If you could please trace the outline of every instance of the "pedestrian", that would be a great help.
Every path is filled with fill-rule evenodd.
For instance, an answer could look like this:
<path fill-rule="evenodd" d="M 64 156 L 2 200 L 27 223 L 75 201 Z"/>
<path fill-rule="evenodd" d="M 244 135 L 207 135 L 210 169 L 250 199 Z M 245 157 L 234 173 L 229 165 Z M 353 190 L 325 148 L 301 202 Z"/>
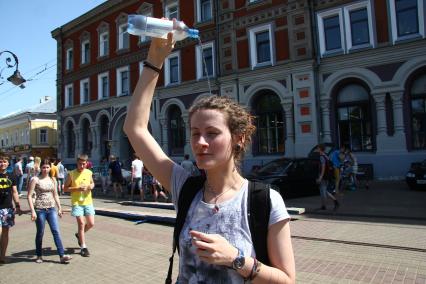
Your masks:
<path fill-rule="evenodd" d="M 14 170 L 13 172 L 16 179 L 18 194 L 20 198 L 22 196 L 23 180 L 23 169 L 22 165 L 23 159 L 21 156 L 19 156 L 17 161 L 14 166 Z"/>
<path fill-rule="evenodd" d="M 334 171 L 334 179 L 335 185 L 334 187 L 337 194 L 340 194 L 340 190 L 339 192 L 340 186 L 341 168 L 343 160 L 345 149 L 346 148 L 342 145 L 339 149 L 334 150 L 330 155 L 330 159 L 332 163 Z"/>
<path fill-rule="evenodd" d="M 109 165 L 106 157 L 103 157 L 100 163 L 100 171 L 101 185 L 103 194 L 107 194 L 107 190 L 109 185 Z"/>
<path fill-rule="evenodd" d="M 239 165 L 245 150 L 251 142 L 251 136 L 255 129 L 252 115 L 228 97 L 210 96 L 195 101 L 189 111 L 190 143 L 198 166 L 206 171 L 207 177 L 198 188 L 189 188 L 185 186 L 187 180 L 194 180 L 187 171 L 168 157 L 151 134 L 148 127 L 150 108 L 156 84 L 164 61 L 174 47 L 173 36 L 170 32 L 167 39 L 152 38 L 150 47 L 142 73 L 128 107 L 124 130 L 137 154 L 144 158 L 144 163 L 163 186 L 172 196 L 175 208 L 181 203 L 178 196 L 188 190 L 197 190 L 195 196 L 192 200 L 177 241 L 175 245 L 179 245 L 179 274 L 177 282 L 182 283 L 243 283 L 247 280 L 255 280 L 259 283 L 295 283 L 295 266 L 290 234 L 290 218 L 280 194 L 274 190 L 270 190 L 269 204 L 271 209 L 267 216 L 271 217 L 268 224 L 264 246 L 272 264 L 261 263 L 256 257 L 263 252 L 254 249 L 249 228 L 247 202 L 249 182 L 240 175 Z M 177 207 L 178 216 L 182 207 Z"/>
<path fill-rule="evenodd" d="M 167 202 L 168 198 L 167 194 L 166 194 L 164 189 L 159 181 L 154 177 L 152 177 L 151 190 L 153 191 L 151 192 L 154 197 L 154 202 L 158 202 L 158 197 L 159 195 L 164 198 L 164 201 Z"/>
<path fill-rule="evenodd" d="M 333 194 L 333 184 L 332 178 L 334 173 L 333 170 L 334 169 L 329 158 L 324 152 L 325 148 L 324 144 L 320 144 L 317 146 L 317 150 L 319 153 L 320 167 L 317 182 L 319 184 L 319 188 L 321 199 L 321 205 L 320 210 L 326 210 L 327 199 L 329 198 L 333 200 L 334 206 L 334 210 L 337 210 L 339 206 L 339 203 L 336 198 Z"/>
<path fill-rule="evenodd" d="M 51 170 L 50 175 L 57 183 L 58 173 L 58 167 L 56 165 L 56 159 L 55 157 L 51 157 L 50 159 L 51 165 Z"/>
<path fill-rule="evenodd" d="M 21 215 L 20 205 L 19 201 L 19 197 L 16 184 L 16 179 L 7 173 L 7 168 L 9 165 L 9 157 L 4 156 L 0 154 L 0 229 L 0 265 L 7 263 L 5 258 L 9 239 L 9 232 L 10 228 L 14 226 L 15 222 L 15 214 Z"/>
<path fill-rule="evenodd" d="M 61 159 L 57 159 L 56 168 L 57 166 L 58 171 L 57 178 L 58 190 L 58 194 L 61 195 L 63 194 L 63 187 L 65 175 L 65 169 L 62 163 L 62 161 Z"/>
<path fill-rule="evenodd" d="M 182 161 L 180 165 L 186 170 L 190 173 L 191 177 L 192 176 L 196 175 L 196 170 L 194 165 L 192 161 L 189 160 L 189 155 L 187 154 L 184 155 L 184 160 Z"/>
<path fill-rule="evenodd" d="M 115 195 L 115 199 L 117 200 L 120 194 L 121 197 L 123 193 L 122 188 L 123 178 L 121 165 L 117 158 L 113 155 L 110 155 L 110 157 L 109 172 L 111 181 Z"/>
<path fill-rule="evenodd" d="M 144 199 L 144 193 L 142 187 L 143 167 L 143 163 L 139 158 L 135 152 L 133 155 L 133 160 L 131 164 L 131 171 L 132 169 L 131 176 L 131 200 L 133 200 L 133 196 L 135 187 L 137 186 L 137 187 L 140 192 L 140 200 L 143 201 Z"/>
<path fill-rule="evenodd" d="M 48 222 L 60 259 L 60 263 L 68 263 L 72 256 L 64 254 L 64 248 L 62 243 L 58 220 L 58 216 L 62 218 L 62 210 L 57 190 L 57 182 L 50 176 L 51 168 L 51 162 L 47 159 L 41 163 L 41 173 L 39 177 L 34 177 L 31 181 L 28 191 L 28 201 L 31 212 L 31 220 L 35 222 L 37 231 L 35 239 L 36 251 L 36 263 L 43 263 L 42 252 L 42 243 L 46 221 Z M 31 197 L 34 190 L 36 193 L 36 198 L 34 202 Z"/>
<path fill-rule="evenodd" d="M 88 156 L 84 154 L 80 154 L 77 159 L 77 167 L 75 170 L 69 171 L 64 185 L 64 192 L 71 192 L 71 202 L 72 204 L 71 215 L 77 218 L 78 231 L 75 236 L 81 249 L 80 256 L 86 257 L 90 256 L 89 250 L 87 249 L 86 242 L 86 234 L 94 225 L 95 217 L 95 211 L 92 198 L 92 191 L 94 187 L 94 182 L 92 176 L 92 172 L 85 167 L 88 160 Z"/>
<path fill-rule="evenodd" d="M 31 175 L 34 169 L 34 157 L 32 156 L 31 155 L 28 159 L 29 161 L 26 166 L 25 169 L 25 173 L 27 174 L 26 179 L 26 185 L 25 187 L 28 192 L 28 187 L 30 183 L 30 181 Z"/>

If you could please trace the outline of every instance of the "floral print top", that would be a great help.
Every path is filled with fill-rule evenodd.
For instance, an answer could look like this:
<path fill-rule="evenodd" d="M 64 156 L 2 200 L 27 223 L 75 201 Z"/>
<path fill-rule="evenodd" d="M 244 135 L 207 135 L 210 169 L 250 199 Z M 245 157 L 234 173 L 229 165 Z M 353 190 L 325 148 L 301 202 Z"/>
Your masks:
<path fill-rule="evenodd" d="M 55 207 L 55 202 L 53 192 L 55 189 L 55 184 L 52 178 L 48 177 L 42 179 L 38 179 L 36 184 L 35 189 L 36 196 L 34 205 L 35 209 L 45 209 Z"/>

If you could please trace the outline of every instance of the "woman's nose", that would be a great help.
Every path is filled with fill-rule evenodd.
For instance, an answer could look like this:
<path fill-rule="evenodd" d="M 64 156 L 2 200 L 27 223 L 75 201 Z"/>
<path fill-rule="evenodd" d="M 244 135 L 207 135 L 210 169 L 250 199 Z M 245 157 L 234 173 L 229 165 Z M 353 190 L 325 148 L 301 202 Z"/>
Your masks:
<path fill-rule="evenodd" d="M 202 135 L 198 136 L 198 137 L 195 142 L 196 145 L 204 147 L 208 146 L 208 142 L 207 141 L 203 135 Z"/>

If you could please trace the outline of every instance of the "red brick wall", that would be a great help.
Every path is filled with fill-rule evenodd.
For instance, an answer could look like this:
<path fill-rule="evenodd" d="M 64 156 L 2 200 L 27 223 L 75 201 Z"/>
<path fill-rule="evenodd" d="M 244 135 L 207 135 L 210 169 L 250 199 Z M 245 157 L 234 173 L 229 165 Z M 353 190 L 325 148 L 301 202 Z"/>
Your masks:
<path fill-rule="evenodd" d="M 289 41 L 288 30 L 286 29 L 284 30 L 277 31 L 275 32 L 275 36 L 276 56 L 278 61 L 282 60 L 286 60 L 290 58 L 289 49 Z"/>
<path fill-rule="evenodd" d="M 237 46 L 238 54 L 237 52 L 238 63 L 238 67 L 239 69 L 248 68 L 249 66 L 249 58 L 248 49 L 249 51 L 248 44 L 248 40 L 246 39 L 242 40 L 237 41 Z"/>
<path fill-rule="evenodd" d="M 188 46 L 181 50 L 181 76 L 182 82 L 185 81 L 194 80 L 196 77 L 195 51 L 195 47 L 193 46 Z"/>
<path fill-rule="evenodd" d="M 375 24 L 377 32 L 377 37 L 378 43 L 384 43 L 389 41 L 388 26 L 387 4 L 387 0 L 376 0 L 374 1 L 375 5 L 375 9 L 374 7 L 375 14 L 375 18 L 376 22 Z"/>

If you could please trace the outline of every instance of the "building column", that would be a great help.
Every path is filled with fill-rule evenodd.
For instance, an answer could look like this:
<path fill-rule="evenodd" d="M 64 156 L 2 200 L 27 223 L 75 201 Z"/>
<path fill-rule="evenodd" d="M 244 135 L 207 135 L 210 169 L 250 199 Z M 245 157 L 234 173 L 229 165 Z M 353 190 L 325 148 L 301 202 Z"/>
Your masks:
<path fill-rule="evenodd" d="M 394 128 L 394 135 L 391 137 L 392 141 L 392 150 L 397 151 L 402 151 L 407 152 L 406 137 L 403 118 L 403 91 L 398 91 L 390 94 L 392 101 L 393 108 Z"/>
<path fill-rule="evenodd" d="M 293 106 L 293 102 L 291 98 L 287 99 L 281 103 L 285 113 L 285 121 L 286 125 L 285 130 L 286 130 L 285 149 L 285 156 L 292 157 L 296 156 L 295 155 L 295 140 L 294 125 Z"/>
<path fill-rule="evenodd" d="M 92 137 L 92 145 L 91 154 L 92 162 L 98 163 L 100 159 L 99 146 L 99 141 L 100 137 L 98 130 L 98 125 L 96 124 L 94 124 L 90 126 L 90 129 Z"/>
<path fill-rule="evenodd" d="M 320 108 L 322 124 L 322 128 L 321 139 L 322 139 L 321 143 L 332 142 L 331 134 L 330 119 L 330 98 L 325 98 L 327 99 L 321 99 L 320 104 Z"/>
<path fill-rule="evenodd" d="M 163 118 L 160 118 L 159 120 L 162 130 L 162 145 L 161 145 L 164 152 L 167 154 L 169 153 L 168 146 L 168 132 L 167 119 Z"/>
<path fill-rule="evenodd" d="M 406 145 L 403 122 L 402 115 L 402 92 L 394 92 L 391 96 L 393 103 L 393 110 L 395 131 L 394 135 L 390 136 L 387 134 L 386 115 L 385 101 L 386 95 L 385 93 L 377 94 L 373 96 L 375 100 L 376 104 L 377 118 L 377 138 L 376 143 L 377 153 L 396 152 L 406 152 Z"/>
<path fill-rule="evenodd" d="M 68 137 L 69 133 L 68 130 L 64 130 L 62 131 L 63 135 L 63 138 L 62 143 L 58 144 L 58 148 L 60 149 L 61 153 L 62 160 L 63 159 L 68 158 L 67 151 L 68 153 Z"/>
<path fill-rule="evenodd" d="M 182 118 L 184 122 L 185 128 L 185 139 L 184 154 L 190 154 L 191 157 L 191 152 L 190 139 L 191 135 L 190 132 L 189 115 L 187 112 L 186 114 L 182 114 Z"/>
<path fill-rule="evenodd" d="M 79 127 L 75 127 L 77 128 L 74 128 L 75 142 L 75 156 L 79 155 L 81 152 L 81 144 L 82 146 L 81 139 L 82 135 L 81 134 L 81 129 Z"/>

